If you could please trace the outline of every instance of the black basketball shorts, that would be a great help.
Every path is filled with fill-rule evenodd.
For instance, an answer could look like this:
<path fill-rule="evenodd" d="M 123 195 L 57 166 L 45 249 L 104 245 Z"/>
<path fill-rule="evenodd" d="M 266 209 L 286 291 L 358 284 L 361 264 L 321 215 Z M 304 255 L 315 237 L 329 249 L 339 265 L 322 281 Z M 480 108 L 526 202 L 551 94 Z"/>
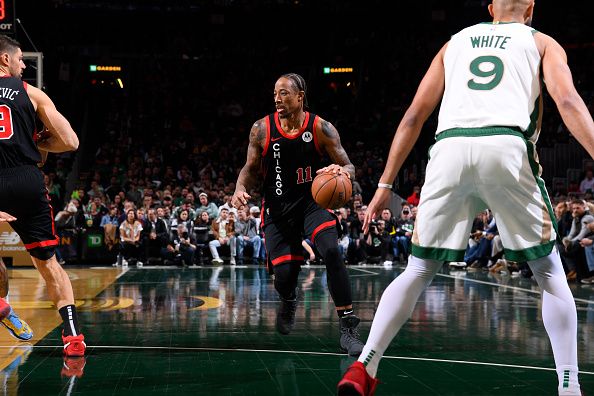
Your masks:
<path fill-rule="evenodd" d="M 290 261 L 302 262 L 304 259 L 302 242 L 305 238 L 310 239 L 315 245 L 315 238 L 321 232 L 332 232 L 336 234 L 336 240 L 338 240 L 337 223 L 337 218 L 331 211 L 322 208 L 312 201 L 308 201 L 297 210 L 293 210 L 292 213 L 279 216 L 269 215 L 264 206 L 263 227 L 265 243 L 268 259 L 268 263 L 274 266 Z"/>
<path fill-rule="evenodd" d="M 19 167 L 0 169 L 0 210 L 13 216 L 18 219 L 9 223 L 14 230 L 19 235 L 27 250 L 36 257 L 44 259 L 52 256 L 55 248 L 60 243 L 55 233 L 54 215 L 42 173 L 35 165 L 25 165 Z M 32 252 L 44 252 L 40 255 Z"/>

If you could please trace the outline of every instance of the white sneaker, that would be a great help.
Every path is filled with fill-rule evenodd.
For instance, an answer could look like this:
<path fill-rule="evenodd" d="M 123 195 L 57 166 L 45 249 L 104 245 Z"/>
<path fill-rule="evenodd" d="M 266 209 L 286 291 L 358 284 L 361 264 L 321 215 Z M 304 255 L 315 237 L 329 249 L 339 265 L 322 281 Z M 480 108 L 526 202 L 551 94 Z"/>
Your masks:
<path fill-rule="evenodd" d="M 558 391 L 558 395 L 561 396 L 581 396 L 582 394 L 581 390 L 579 385 L 573 384 L 572 384 L 567 388 L 559 388 Z"/>
<path fill-rule="evenodd" d="M 449 267 L 460 268 L 465 268 L 466 266 L 466 262 L 450 262 L 449 265 Z"/>
<path fill-rule="evenodd" d="M 211 260 L 214 265 L 219 265 L 223 264 L 223 260 L 219 258 L 215 258 Z"/>
<path fill-rule="evenodd" d="M 236 260 L 235 256 L 231 256 L 230 260 L 230 264 L 232 265 L 236 265 Z"/>
<path fill-rule="evenodd" d="M 122 267 L 127 267 L 128 265 L 128 261 L 124 259 L 122 261 Z"/>
<path fill-rule="evenodd" d="M 387 267 L 391 267 L 393 263 L 393 262 L 389 260 L 385 260 L 383 263 L 384 266 Z"/>
<path fill-rule="evenodd" d="M 143 267 L 143 262 L 139 261 L 137 261 L 137 267 Z"/>

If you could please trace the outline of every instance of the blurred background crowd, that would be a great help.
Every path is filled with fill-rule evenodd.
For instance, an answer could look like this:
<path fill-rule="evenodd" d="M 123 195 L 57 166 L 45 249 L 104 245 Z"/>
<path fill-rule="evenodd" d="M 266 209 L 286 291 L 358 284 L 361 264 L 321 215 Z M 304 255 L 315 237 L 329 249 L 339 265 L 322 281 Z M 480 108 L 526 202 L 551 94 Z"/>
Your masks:
<path fill-rule="evenodd" d="M 152 259 L 174 264 L 262 261 L 264 256 L 259 219 L 260 196 L 257 190 L 251 192 L 253 199 L 246 208 L 232 209 L 229 202 L 237 175 L 245 160 L 249 130 L 254 121 L 274 111 L 272 88 L 280 73 L 297 72 L 306 78 L 310 110 L 335 124 L 356 171 L 353 199 L 338 211 L 342 249 L 348 263 L 374 262 L 390 264 L 407 256 L 427 158 L 427 150 L 433 141 L 436 113 L 424 126 L 422 135 L 394 184 L 394 203 L 377 217 L 368 236 L 360 231 L 361 214 L 374 193 L 395 129 L 431 59 L 451 35 L 469 24 L 489 20 L 486 0 L 447 2 L 429 1 L 407 6 L 406 15 L 386 11 L 384 2 L 331 2 L 270 0 L 258 2 L 222 0 L 214 1 L 92 1 L 46 0 L 19 4 L 20 23 L 15 34 L 25 50 L 44 52 L 44 87 L 80 135 L 81 147 L 77 153 L 50 156 L 44 170 L 60 233 L 67 235 L 101 234 L 103 247 L 110 251 L 109 261 L 144 263 Z M 538 151 L 553 204 L 567 206 L 559 218 L 570 237 L 574 199 L 581 200 L 586 208 L 592 200 L 594 164 L 567 131 L 546 91 L 543 95 L 545 109 Z M 588 27 L 586 6 L 579 3 L 559 13 L 547 2 L 537 5 L 533 27 L 555 37 L 566 49 L 576 85 L 591 111 L 594 107 L 593 52 L 594 35 Z M 492 219 L 482 219 L 469 240 L 468 260 L 459 268 L 492 268 L 499 260 Z M 62 260 L 82 261 L 90 251 L 86 247 L 62 249 Z M 93 71 L 91 65 L 119 66 L 118 72 Z M 573 280 L 588 279 L 593 274 L 582 268 Z M 353 68 L 349 73 L 326 73 L 332 67 Z M 569 259 L 568 272 L 584 266 Z M 490 242 L 481 245 L 477 230 Z"/>

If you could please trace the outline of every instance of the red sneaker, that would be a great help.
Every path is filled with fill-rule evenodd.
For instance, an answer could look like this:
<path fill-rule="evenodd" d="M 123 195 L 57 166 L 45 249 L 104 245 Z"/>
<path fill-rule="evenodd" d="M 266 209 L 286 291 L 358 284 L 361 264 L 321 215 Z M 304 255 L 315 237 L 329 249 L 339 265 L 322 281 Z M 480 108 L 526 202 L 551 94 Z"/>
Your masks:
<path fill-rule="evenodd" d="M 86 360 L 85 357 L 73 357 L 65 356 L 64 359 L 63 366 L 61 370 L 61 375 L 64 377 L 75 377 L 80 378 L 84 375 L 83 370 L 86 364 Z"/>
<path fill-rule="evenodd" d="M 10 305 L 2 298 L 0 298 L 0 320 L 2 320 L 9 316 L 11 309 Z"/>
<path fill-rule="evenodd" d="M 64 337 L 62 334 L 62 338 L 64 345 L 64 349 L 63 351 L 64 355 L 71 357 L 81 357 L 85 355 L 86 345 L 84 341 L 84 334 L 80 334 L 76 336 L 68 336 Z"/>
<path fill-rule="evenodd" d="M 347 370 L 342 379 L 338 384 L 337 389 L 339 396 L 373 396 L 377 385 L 379 381 L 368 374 L 363 363 L 356 361 Z"/>

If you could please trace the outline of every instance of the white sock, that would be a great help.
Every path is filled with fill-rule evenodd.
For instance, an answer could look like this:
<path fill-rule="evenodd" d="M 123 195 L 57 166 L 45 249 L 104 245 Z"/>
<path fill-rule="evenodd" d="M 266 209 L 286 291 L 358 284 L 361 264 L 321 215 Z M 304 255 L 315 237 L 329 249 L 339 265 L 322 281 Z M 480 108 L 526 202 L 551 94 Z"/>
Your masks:
<path fill-rule="evenodd" d="M 367 371 L 372 377 L 376 377 L 379 362 L 385 351 L 401 327 L 410 317 L 421 294 L 431 282 L 438 271 L 444 263 L 440 261 L 422 259 L 410 256 L 405 271 L 395 279 L 391 283 L 384 291 L 375 314 L 368 339 L 358 360 L 366 366 Z"/>
<path fill-rule="evenodd" d="M 568 366 L 557 366 L 556 370 L 558 375 L 559 384 L 558 389 L 560 393 L 568 395 L 575 394 L 580 396 L 581 394 L 578 378 L 578 366 Z"/>
<path fill-rule="evenodd" d="M 555 363 L 559 378 L 559 390 L 566 381 L 564 372 L 569 369 L 569 383 L 579 387 L 577 375 L 578 370 L 577 347 L 577 313 L 574 298 L 568 285 L 558 252 L 554 250 L 550 255 L 528 263 L 538 284 L 542 290 L 542 315 L 545 328 L 550 340 L 554 356 Z"/>

